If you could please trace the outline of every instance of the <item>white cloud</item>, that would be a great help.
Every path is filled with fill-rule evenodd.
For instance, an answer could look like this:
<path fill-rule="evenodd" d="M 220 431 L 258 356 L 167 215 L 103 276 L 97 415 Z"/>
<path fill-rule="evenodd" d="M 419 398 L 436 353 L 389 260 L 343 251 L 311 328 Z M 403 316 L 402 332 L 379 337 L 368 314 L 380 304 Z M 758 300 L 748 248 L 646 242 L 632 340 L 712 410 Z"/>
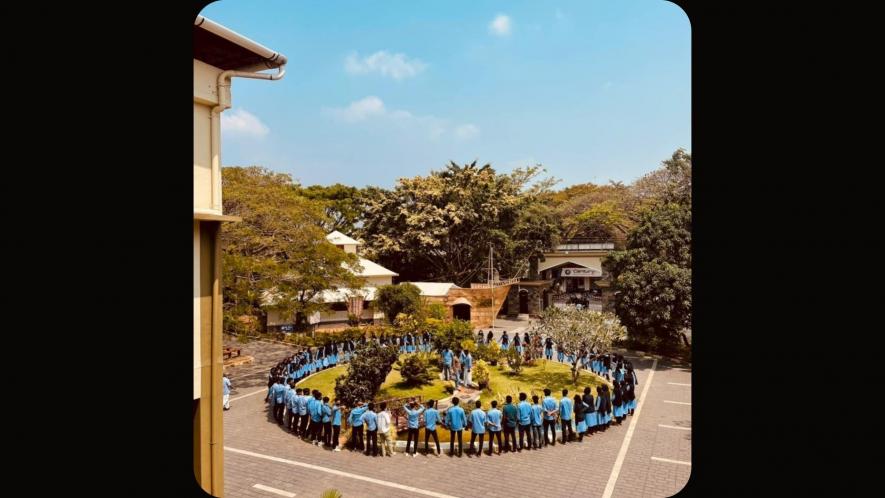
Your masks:
<path fill-rule="evenodd" d="M 479 127 L 473 124 L 468 123 L 457 126 L 454 130 L 455 137 L 461 140 L 468 140 L 476 137 L 479 135 L 480 131 Z"/>
<path fill-rule="evenodd" d="M 384 115 L 387 111 L 382 100 L 375 96 L 369 96 L 360 100 L 353 102 L 346 108 L 336 108 L 330 110 L 331 114 L 340 119 L 347 122 L 355 122 L 362 121 L 370 117 Z"/>
<path fill-rule="evenodd" d="M 354 123 L 371 120 L 374 126 L 378 124 L 386 124 L 407 132 L 417 132 L 433 140 L 437 140 L 449 133 L 458 140 L 469 140 L 479 135 L 480 130 L 478 126 L 468 123 L 457 126 L 453 128 L 449 120 L 430 115 L 416 115 L 406 110 L 388 109 L 380 98 L 372 95 L 351 103 L 345 108 L 327 108 L 323 111 L 337 120 L 349 123 Z"/>
<path fill-rule="evenodd" d="M 254 115 L 243 109 L 239 108 L 221 114 L 221 130 L 224 135 L 253 137 L 260 138 L 266 136 L 269 132 L 269 128 L 264 124 Z"/>
<path fill-rule="evenodd" d="M 498 14 L 489 24 L 489 31 L 493 34 L 499 36 L 508 36 L 511 32 L 511 21 L 510 17 L 504 14 Z"/>
<path fill-rule="evenodd" d="M 366 74 L 376 72 L 384 76 L 389 76 L 396 80 L 413 77 L 425 69 L 428 65 L 419 59 L 409 59 L 406 55 L 401 53 L 391 54 L 384 49 L 361 59 L 356 52 L 352 53 L 345 58 L 345 70 L 351 74 Z"/>

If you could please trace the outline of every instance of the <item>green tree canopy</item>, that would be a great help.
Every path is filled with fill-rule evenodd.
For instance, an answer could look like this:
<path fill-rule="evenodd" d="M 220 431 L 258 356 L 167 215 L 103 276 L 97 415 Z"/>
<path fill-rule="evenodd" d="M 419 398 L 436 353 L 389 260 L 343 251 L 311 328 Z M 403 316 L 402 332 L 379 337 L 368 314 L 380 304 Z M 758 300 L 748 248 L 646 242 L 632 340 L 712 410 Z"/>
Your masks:
<path fill-rule="evenodd" d="M 363 281 L 347 268 L 358 269 L 358 260 L 355 255 L 345 253 L 326 240 L 323 225 L 327 221 L 321 205 L 298 194 L 289 176 L 257 167 L 227 167 L 222 170 L 225 214 L 243 217 L 243 222 L 225 224 L 222 231 L 224 317 L 227 330 L 235 329 L 243 316 L 264 318 L 266 309 L 278 309 L 283 316 L 294 316 L 299 320 L 328 306 L 320 301 L 322 290 L 362 286 Z"/>
<path fill-rule="evenodd" d="M 542 170 L 540 166 L 518 168 L 509 174 L 499 174 L 488 164 L 479 167 L 475 162 L 462 166 L 452 162 L 440 171 L 434 171 L 428 176 L 400 179 L 393 190 L 370 187 L 364 191 L 364 222 L 360 235 L 366 243 L 366 252 L 386 266 L 395 267 L 404 280 L 451 281 L 461 286 L 485 279 L 490 244 L 496 250 L 496 266 L 504 277 L 516 276 L 517 270 L 525 268 L 529 257 L 543 248 L 550 247 L 558 235 L 555 215 L 541 203 L 541 198 L 549 189 L 552 180 L 541 180 L 532 184 Z"/>
<path fill-rule="evenodd" d="M 346 234 L 355 233 L 357 225 L 360 223 L 362 210 L 360 196 L 362 192 L 358 188 L 337 183 L 331 186 L 313 185 L 306 187 L 295 187 L 299 194 L 309 199 L 317 201 L 322 205 L 327 218 L 323 225 L 327 233 L 336 230 Z"/>
<path fill-rule="evenodd" d="M 383 285 L 378 287 L 376 291 L 375 303 L 375 307 L 384 314 L 390 324 L 395 324 L 397 316 L 402 313 L 408 315 L 412 315 L 416 314 L 421 310 L 422 302 L 420 289 L 411 283 L 406 282 L 395 285 Z"/>

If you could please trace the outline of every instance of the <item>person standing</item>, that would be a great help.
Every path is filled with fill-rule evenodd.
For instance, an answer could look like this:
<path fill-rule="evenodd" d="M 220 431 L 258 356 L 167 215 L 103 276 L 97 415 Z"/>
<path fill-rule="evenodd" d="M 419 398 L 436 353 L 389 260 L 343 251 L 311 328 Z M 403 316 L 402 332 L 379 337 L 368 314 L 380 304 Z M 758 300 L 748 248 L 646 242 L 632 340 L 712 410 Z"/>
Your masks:
<path fill-rule="evenodd" d="M 494 338 L 493 333 L 494 332 L 490 329 L 486 337 L 486 343 L 490 345 Z"/>
<path fill-rule="evenodd" d="M 471 437 L 469 451 L 474 452 L 477 457 L 481 457 L 484 442 L 485 428 L 487 421 L 487 415 L 481 408 L 481 401 L 477 400 L 475 403 L 475 407 L 471 412 Z M 474 443 L 478 435 L 479 439 L 479 443 L 478 452 L 475 448 Z"/>
<path fill-rule="evenodd" d="M 295 380 L 289 380 L 290 389 L 286 392 L 286 427 L 291 432 L 295 432 L 295 425 L 297 425 L 297 416 L 298 410 L 297 401 L 301 391 L 301 389 L 295 388 Z"/>
<path fill-rule="evenodd" d="M 509 338 L 506 330 L 502 332 L 501 342 L 501 346 L 502 350 L 506 350 L 505 351 L 509 349 Z M 505 433 L 505 437 L 506 439 L 506 435 Z"/>
<path fill-rule="evenodd" d="M 225 373 L 222 378 L 223 388 L 223 410 L 230 410 L 230 400 L 231 382 Z"/>
<path fill-rule="evenodd" d="M 350 414 L 350 421 L 353 435 L 352 440 L 353 448 L 363 452 L 364 449 L 364 427 L 362 417 L 368 409 L 364 404 L 364 402 L 360 401 Z"/>
<path fill-rule="evenodd" d="M 531 406 L 527 400 L 527 394 L 522 391 L 519 395 L 520 402 L 517 407 L 518 417 L 519 443 L 519 450 L 525 449 L 529 450 L 532 449 L 533 444 L 531 428 L 531 417 L 532 411 Z M 527 445 L 525 444 L 527 439 Z"/>
<path fill-rule="evenodd" d="M 427 407 L 424 414 L 425 428 L 425 453 L 427 455 L 429 439 L 432 435 L 436 445 L 436 456 L 439 457 L 441 453 L 440 445 L 436 429 L 436 425 L 440 419 L 438 410 L 435 407 L 435 400 L 429 400 L 426 405 Z"/>
<path fill-rule="evenodd" d="M 332 420 L 331 424 L 332 430 L 332 447 L 334 452 L 340 452 L 339 442 L 341 425 L 341 409 L 338 398 L 336 399 L 332 408 Z"/>
<path fill-rule="evenodd" d="M 597 422 L 596 405 L 595 401 L 592 395 L 592 391 L 590 387 L 585 387 L 582 399 L 585 406 L 586 404 L 585 413 L 585 417 L 586 431 L 588 436 L 596 431 Z"/>
<path fill-rule="evenodd" d="M 322 441 L 324 446 L 331 447 L 332 443 L 332 408 L 328 401 L 330 401 L 328 396 L 324 396 L 322 400 Z"/>
<path fill-rule="evenodd" d="M 556 442 L 556 417 L 558 413 L 558 404 L 555 399 L 551 396 L 551 390 L 545 387 L 544 391 L 545 397 L 542 403 L 542 407 L 544 410 L 544 427 L 543 431 L 544 435 L 544 446 L 550 445 L 555 446 Z M 552 442 L 547 438 L 549 428 L 552 433 Z"/>
<path fill-rule="evenodd" d="M 283 415 L 285 396 L 286 387 L 283 383 L 283 377 L 278 377 L 273 387 L 273 414 L 275 419 L 279 425 L 283 425 Z"/>
<path fill-rule="evenodd" d="M 368 456 L 378 456 L 377 433 L 377 415 L 374 409 L 374 403 L 369 401 L 367 410 L 363 413 L 362 418 L 366 431 L 366 449 L 365 454 Z"/>
<path fill-rule="evenodd" d="M 302 390 L 302 396 L 297 399 L 297 405 L 300 422 L 298 433 L 302 439 L 308 439 L 308 430 L 309 418 L 308 407 L 311 396 L 309 396 L 309 392 L 306 388 Z"/>
<path fill-rule="evenodd" d="M 497 454 L 500 455 L 502 450 L 501 432 L 502 430 L 502 412 L 497 408 L 498 404 L 497 400 L 491 400 L 491 408 L 487 414 L 487 422 L 489 429 L 489 448 L 488 455 L 491 456 L 493 449 L 493 439 L 497 438 Z"/>
<path fill-rule="evenodd" d="M 559 403 L 559 412 L 561 424 L 562 439 L 561 443 L 564 444 L 569 441 L 574 437 L 574 432 L 571 425 L 571 421 L 573 412 L 573 401 L 568 396 L 568 389 L 562 389 L 562 397 Z"/>
<path fill-rule="evenodd" d="M 584 403 L 580 394 L 576 394 L 574 397 L 574 418 L 576 425 L 576 430 L 578 438 L 578 442 L 582 442 L 585 433 L 587 429 L 586 419 L 585 416 L 587 407 Z"/>
<path fill-rule="evenodd" d="M 453 355 L 452 366 L 453 377 L 455 386 L 456 393 L 460 388 L 461 380 L 461 369 L 460 354 L 456 354 L 458 355 Z"/>
<path fill-rule="evenodd" d="M 482 345 L 484 340 L 484 335 L 482 330 L 479 330 L 477 333 L 476 345 Z"/>
<path fill-rule="evenodd" d="M 502 411 L 504 420 L 503 428 L 504 436 L 504 447 L 505 451 L 517 451 L 518 447 L 516 441 L 516 434 L 515 434 L 518 423 L 518 411 L 511 401 L 513 401 L 512 396 L 507 395 L 505 399 L 505 404 Z"/>
<path fill-rule="evenodd" d="M 408 434 L 406 450 L 406 454 L 409 454 L 410 443 L 414 440 L 414 446 L 410 455 L 414 458 L 416 456 L 419 433 L 419 420 L 420 414 L 424 412 L 424 407 L 417 403 L 413 398 L 408 405 L 404 407 L 404 409 L 407 415 L 407 424 Z"/>
<path fill-rule="evenodd" d="M 451 371 L 452 367 L 453 357 L 452 351 L 446 346 L 442 353 L 443 367 L 444 380 L 450 380 Z M 456 387 L 457 389 L 457 382 Z"/>
<path fill-rule="evenodd" d="M 472 381 L 472 374 L 473 358 L 471 352 L 468 350 L 464 350 L 462 353 L 463 357 L 461 361 L 462 363 L 462 368 L 464 372 L 463 379 L 463 384 L 468 387 L 471 387 Z"/>
<path fill-rule="evenodd" d="M 394 451 L 392 442 L 391 431 L 391 415 L 387 407 L 387 402 L 382 402 L 379 406 L 380 411 L 378 415 L 377 421 L 379 437 L 381 442 L 381 454 L 390 457 L 392 456 Z"/>
<path fill-rule="evenodd" d="M 547 337 L 545 340 L 545 355 L 546 359 L 552 361 L 553 347 L 553 342 L 551 337 Z"/>
<path fill-rule="evenodd" d="M 533 444 L 534 442 L 533 448 L 538 449 L 542 447 L 541 443 L 543 419 L 542 415 L 544 411 L 539 403 L 539 398 L 536 394 L 532 396 L 531 415 L 531 433 Z"/>
<path fill-rule="evenodd" d="M 310 402 L 309 407 L 311 422 L 311 428 L 310 432 L 311 436 L 311 441 L 314 445 L 319 446 L 322 440 L 323 420 L 323 416 L 324 414 L 322 396 L 321 392 L 317 390 L 312 390 L 313 397 Z"/>
<path fill-rule="evenodd" d="M 454 405 L 446 410 L 445 419 L 445 424 L 448 428 L 450 432 L 450 448 L 449 457 L 454 456 L 454 445 L 457 435 L 458 449 L 458 456 L 461 457 L 463 448 L 463 430 L 467 423 L 466 415 L 463 409 L 459 406 L 460 400 L 458 397 L 452 397 L 452 404 Z"/>

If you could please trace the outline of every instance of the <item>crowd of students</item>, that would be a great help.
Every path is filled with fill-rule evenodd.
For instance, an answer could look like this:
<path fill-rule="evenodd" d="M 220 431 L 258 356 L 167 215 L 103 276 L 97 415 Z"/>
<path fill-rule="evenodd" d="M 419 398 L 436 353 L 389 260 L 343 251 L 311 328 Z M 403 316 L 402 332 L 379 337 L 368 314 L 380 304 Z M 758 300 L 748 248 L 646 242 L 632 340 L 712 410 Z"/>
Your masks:
<path fill-rule="evenodd" d="M 486 412 L 478 400 L 468 416 L 457 397 L 453 397 L 451 407 L 440 414 L 433 399 L 422 406 L 414 400 L 403 408 L 407 419 L 407 435 L 406 454 L 414 457 L 418 449 L 418 436 L 423 414 L 424 452 L 430 455 L 429 440 L 434 439 L 436 456 L 442 454 L 436 427 L 441 426 L 450 433 L 450 456 L 454 456 L 455 442 L 461 457 L 463 449 L 463 430 L 471 432 L 469 451 L 481 456 L 487 433 L 489 457 L 497 442 L 497 452 L 539 449 L 556 444 L 557 426 L 561 432 L 561 444 L 573 441 L 582 442 L 585 437 L 619 424 L 635 410 L 638 379 L 631 363 L 618 354 L 598 354 L 586 352 L 579 356 L 583 367 L 613 382 L 611 390 L 606 384 L 596 387 L 594 396 L 592 387 L 585 387 L 582 393 L 570 398 L 568 389 L 562 389 L 562 397 L 558 400 L 552 396 L 550 389 L 545 389 L 543 400 L 536 395 L 531 396 L 531 404 L 526 393 L 518 393 L 519 401 L 515 406 L 511 395 L 506 396 L 504 405 L 499 409 L 496 399 Z M 297 381 L 307 372 L 334 365 L 331 361 L 324 367 L 321 360 L 329 357 L 308 348 L 283 361 L 276 368 L 278 372 L 288 371 L 289 378 L 279 374 L 270 381 L 267 401 L 277 422 L 306 441 L 340 451 L 339 440 L 344 409 L 337 400 L 333 403 L 319 391 L 296 387 Z M 352 448 L 371 456 L 393 456 L 394 427 L 387 403 L 360 402 L 349 411 L 347 421 L 353 429 Z M 345 362 L 356 352 L 351 342 L 341 348 Z M 460 351 L 461 368 L 471 366 L 469 351 Z M 457 357 L 445 348 L 441 354 L 444 365 Z M 420 348 L 422 343 L 403 342 L 404 352 L 409 352 L 408 345 Z M 329 355 L 335 359 L 336 349 L 333 344 Z M 563 360 L 573 361 L 564 354 Z"/>

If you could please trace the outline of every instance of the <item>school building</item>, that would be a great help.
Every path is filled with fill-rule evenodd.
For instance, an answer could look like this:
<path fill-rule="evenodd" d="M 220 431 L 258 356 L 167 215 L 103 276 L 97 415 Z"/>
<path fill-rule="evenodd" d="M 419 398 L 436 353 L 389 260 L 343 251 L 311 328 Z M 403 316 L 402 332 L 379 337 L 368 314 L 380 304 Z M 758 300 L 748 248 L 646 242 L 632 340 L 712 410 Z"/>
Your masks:
<path fill-rule="evenodd" d="M 286 57 L 201 16 L 197 16 L 193 25 L 194 131 L 194 217 L 193 221 L 194 249 L 193 408 L 193 467 L 196 480 L 204 491 L 211 495 L 223 496 L 222 371 L 223 367 L 222 344 L 221 252 L 219 237 L 221 223 L 242 221 L 238 217 L 225 216 L 222 209 L 221 152 L 220 116 L 223 111 L 231 107 L 231 78 L 238 77 L 275 80 L 283 77 Z M 273 68 L 276 73 L 260 73 Z"/>
<path fill-rule="evenodd" d="M 607 309 L 611 301 L 609 277 L 602 265 L 603 260 L 614 248 L 614 243 L 589 239 L 569 239 L 556 246 L 553 250 L 543 253 L 542 257 L 533 259 L 530 263 L 527 276 L 511 286 L 507 295 L 506 314 L 510 316 L 528 315 L 534 317 L 549 306 L 563 306 L 567 304 L 577 304 L 594 309 Z"/>

